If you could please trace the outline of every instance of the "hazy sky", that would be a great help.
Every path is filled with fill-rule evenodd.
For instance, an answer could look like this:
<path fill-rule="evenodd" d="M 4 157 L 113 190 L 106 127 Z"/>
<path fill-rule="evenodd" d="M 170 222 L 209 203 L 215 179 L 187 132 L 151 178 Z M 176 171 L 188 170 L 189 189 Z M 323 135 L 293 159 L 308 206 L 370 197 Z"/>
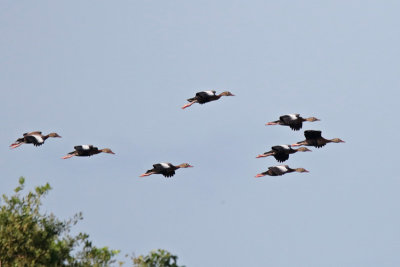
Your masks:
<path fill-rule="evenodd" d="M 11 194 L 20 176 L 26 176 L 28 189 L 49 182 L 53 188 L 44 204 L 45 210 L 65 219 L 82 210 L 85 219 L 73 229 L 89 233 L 96 246 L 107 246 L 137 255 L 160 247 L 180 256 L 178 263 L 197 267 L 209 266 L 350 267 L 400 266 L 400 216 L 398 211 L 400 183 L 397 149 L 399 125 L 397 116 L 400 81 L 400 1 L 62 1 L 0 1 L 0 112 L 2 127 L 0 134 L 0 193 Z M 303 129 L 321 130 L 325 138 L 341 137 L 346 144 L 329 144 L 310 153 L 296 153 L 286 163 L 292 167 L 304 167 L 311 172 L 255 179 L 255 175 L 278 163 L 272 158 L 255 159 L 255 156 L 278 144 L 290 144 L 304 139 L 303 131 L 295 132 L 286 127 L 264 125 L 288 112 L 318 117 L 321 122 L 305 123 Z M 26 144 L 12 151 L 7 147 L 25 132 L 37 130 L 59 133 L 64 138 L 47 140 L 41 148 Z M 171 180 L 155 174 L 144 179 L 137 177 L 158 162 L 191 163 L 195 168 L 179 170 Z M 202 90 L 230 91 L 237 96 L 181 110 L 187 99 Z M 116 155 L 102 154 L 89 158 L 59 159 L 80 143 L 112 148 Z"/>

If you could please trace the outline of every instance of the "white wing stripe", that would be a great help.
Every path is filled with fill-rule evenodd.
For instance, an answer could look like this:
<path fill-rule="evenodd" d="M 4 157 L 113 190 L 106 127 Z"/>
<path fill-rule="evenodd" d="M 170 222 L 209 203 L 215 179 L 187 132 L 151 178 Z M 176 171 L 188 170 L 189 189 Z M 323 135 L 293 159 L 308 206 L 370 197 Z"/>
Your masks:
<path fill-rule="evenodd" d="M 90 146 L 88 145 L 82 145 L 82 149 L 85 150 L 89 150 L 90 148 Z"/>
<path fill-rule="evenodd" d="M 287 168 L 285 166 L 281 165 L 277 166 L 275 166 L 283 172 L 287 172 Z"/>
<path fill-rule="evenodd" d="M 38 135 L 32 135 L 37 141 L 39 143 L 43 143 L 44 141 L 42 137 Z"/>
<path fill-rule="evenodd" d="M 170 168 L 170 167 L 168 163 L 160 163 L 161 166 L 166 169 L 169 168 Z"/>

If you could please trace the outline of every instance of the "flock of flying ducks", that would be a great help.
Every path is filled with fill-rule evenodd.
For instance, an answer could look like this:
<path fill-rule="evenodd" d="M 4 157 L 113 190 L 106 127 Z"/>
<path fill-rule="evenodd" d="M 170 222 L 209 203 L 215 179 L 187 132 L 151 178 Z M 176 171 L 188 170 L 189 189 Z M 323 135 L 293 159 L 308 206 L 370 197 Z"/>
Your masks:
<path fill-rule="evenodd" d="M 272 156 L 279 162 L 283 162 L 289 159 L 289 155 L 298 152 L 312 151 L 307 148 L 303 147 L 297 149 L 291 148 L 297 146 L 313 146 L 319 148 L 324 146 L 328 143 L 339 143 L 344 141 L 338 138 L 330 139 L 326 139 L 321 136 L 321 131 L 307 130 L 304 133 L 306 139 L 291 145 L 284 145 L 272 146 L 272 150 L 257 156 L 257 158 Z M 52 133 L 44 135 L 39 131 L 24 133 L 22 137 L 17 139 L 14 143 L 10 145 L 11 150 L 24 144 L 32 144 L 35 146 L 41 146 L 49 138 L 62 138 L 56 133 Z M 303 122 L 307 121 L 312 122 L 320 120 L 314 117 L 303 118 L 298 114 L 288 114 L 280 117 L 279 120 L 267 123 L 266 125 L 281 125 L 288 126 L 293 130 L 297 131 L 301 129 Z M 187 163 L 183 163 L 176 166 L 170 163 L 158 163 L 153 165 L 154 167 L 139 177 L 145 177 L 154 174 L 160 174 L 166 177 L 172 177 L 177 169 L 194 167 Z M 189 103 L 183 106 L 182 109 L 187 108 L 196 103 L 203 104 L 220 99 L 223 96 L 235 96 L 230 92 L 226 91 L 216 95 L 216 91 L 203 91 L 196 93 L 195 97 L 187 99 Z M 81 157 L 86 157 L 101 153 L 115 154 L 111 149 L 107 148 L 99 149 L 92 145 L 79 145 L 74 147 L 74 151 L 61 158 L 66 159 L 76 156 Z M 297 168 L 293 169 L 286 165 L 279 165 L 277 166 L 269 167 L 267 171 L 256 175 L 255 177 L 261 177 L 267 175 L 274 176 L 278 176 L 293 172 L 309 172 L 303 168 Z"/>
<path fill-rule="evenodd" d="M 279 162 L 283 162 L 289 159 L 289 155 L 298 152 L 310 152 L 311 150 L 305 147 L 301 147 L 297 149 L 292 148 L 298 146 L 313 146 L 319 148 L 323 147 L 328 143 L 343 143 L 344 141 L 338 138 L 330 139 L 326 139 L 321 136 L 321 131 L 311 130 L 304 131 L 305 140 L 296 143 L 291 145 L 279 145 L 271 147 L 271 151 L 266 152 L 257 156 L 256 158 L 260 158 L 264 157 L 273 156 Z M 298 114 L 290 114 L 286 115 L 280 116 L 279 120 L 271 122 L 266 123 L 266 125 L 278 125 L 289 126 L 292 130 L 297 131 L 301 129 L 303 122 L 307 121 L 312 122 L 320 120 L 314 117 L 307 118 L 303 118 Z M 277 166 L 269 167 L 267 171 L 256 175 L 255 177 L 261 177 L 266 175 L 273 176 L 278 176 L 293 172 L 310 172 L 303 168 L 291 168 L 287 165 L 279 165 Z"/>

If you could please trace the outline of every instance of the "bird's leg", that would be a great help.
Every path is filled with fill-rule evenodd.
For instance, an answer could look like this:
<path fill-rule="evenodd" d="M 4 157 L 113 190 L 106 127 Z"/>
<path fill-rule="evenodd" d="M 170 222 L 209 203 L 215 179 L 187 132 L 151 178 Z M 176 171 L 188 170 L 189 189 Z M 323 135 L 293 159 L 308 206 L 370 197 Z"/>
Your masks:
<path fill-rule="evenodd" d="M 275 122 L 269 122 L 264 125 L 276 125 L 279 123 Z"/>
<path fill-rule="evenodd" d="M 151 175 L 156 173 L 154 172 L 148 172 L 150 173 L 145 173 L 139 176 L 140 177 L 150 176 Z"/>
<path fill-rule="evenodd" d="M 295 144 L 290 145 L 293 147 L 297 146 L 301 146 L 302 145 L 297 143 Z"/>
<path fill-rule="evenodd" d="M 191 106 L 192 105 L 197 102 L 196 100 L 191 102 L 190 103 L 183 106 L 182 109 L 184 109 Z"/>
<path fill-rule="evenodd" d="M 61 158 L 63 159 L 67 159 L 72 157 L 75 156 L 70 154 L 68 155 L 67 155 Z"/>
<path fill-rule="evenodd" d="M 264 153 L 266 154 L 261 154 L 256 157 L 257 158 L 267 157 L 273 155 L 273 153 Z"/>
<path fill-rule="evenodd" d="M 24 143 L 14 143 L 9 146 L 11 147 L 9 148 L 14 149 L 22 145 Z"/>
<path fill-rule="evenodd" d="M 258 174 L 254 177 L 257 178 L 265 176 L 265 174 L 264 174 L 260 173 L 262 174 Z"/>

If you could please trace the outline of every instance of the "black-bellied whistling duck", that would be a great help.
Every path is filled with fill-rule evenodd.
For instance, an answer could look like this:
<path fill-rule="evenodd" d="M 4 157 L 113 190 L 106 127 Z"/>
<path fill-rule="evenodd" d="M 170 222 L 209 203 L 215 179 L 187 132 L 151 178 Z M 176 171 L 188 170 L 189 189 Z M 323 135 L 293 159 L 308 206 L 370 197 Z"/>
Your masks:
<path fill-rule="evenodd" d="M 17 139 L 14 143 L 10 145 L 10 148 L 14 149 L 22 145 L 23 144 L 32 144 L 35 146 L 39 146 L 43 144 L 47 138 L 52 137 L 56 138 L 54 137 L 62 138 L 56 133 L 51 133 L 47 135 L 42 135 L 42 132 L 38 131 L 33 132 L 25 133 L 24 133 L 22 138 Z"/>
<path fill-rule="evenodd" d="M 171 177 L 175 174 L 175 170 L 179 169 L 180 168 L 185 168 L 194 167 L 187 163 L 183 163 L 179 165 L 175 166 L 170 163 L 158 163 L 153 165 L 153 169 L 148 170 L 147 172 L 139 176 L 141 177 L 150 176 L 148 175 L 157 174 L 161 174 L 165 177 Z"/>
<path fill-rule="evenodd" d="M 61 158 L 63 159 L 67 159 L 70 158 L 74 156 L 91 156 L 96 154 L 103 153 L 116 154 L 108 148 L 100 149 L 97 148 L 92 145 L 80 145 L 73 148 L 76 150 L 69 153 L 65 156 Z"/>
<path fill-rule="evenodd" d="M 321 136 L 321 131 L 311 130 L 305 130 L 304 133 L 306 140 L 292 144 L 292 146 L 299 146 L 303 145 L 308 146 L 313 146 L 319 148 L 320 148 L 331 142 L 336 143 L 342 143 L 346 142 L 338 138 L 330 139 L 326 139 Z"/>
<path fill-rule="evenodd" d="M 294 149 L 289 145 L 277 145 L 279 146 L 275 146 L 271 147 L 272 150 L 268 152 L 266 152 L 257 156 L 256 158 L 268 157 L 269 156 L 274 156 L 277 161 L 279 162 L 283 162 L 289 159 L 289 155 L 300 151 L 301 152 L 312 151 L 307 148 L 303 147 L 297 148 L 299 149 Z"/>
<path fill-rule="evenodd" d="M 264 175 L 275 176 L 279 176 L 283 175 L 287 173 L 296 172 L 310 172 L 303 168 L 297 168 L 293 169 L 291 168 L 287 165 L 279 165 L 277 166 L 270 167 L 269 166 L 268 171 L 258 174 L 255 176 L 256 178 L 266 176 Z"/>
<path fill-rule="evenodd" d="M 188 103 L 189 101 L 190 103 L 183 106 L 182 109 L 189 107 L 195 103 L 203 104 L 208 102 L 217 100 L 223 96 L 234 96 L 231 92 L 227 91 L 223 92 L 222 93 L 217 95 L 216 92 L 217 91 L 203 91 L 201 92 L 197 92 L 195 97 L 187 99 Z"/>
<path fill-rule="evenodd" d="M 266 125 L 281 125 L 288 126 L 293 130 L 297 131 L 301 129 L 304 121 L 308 121 L 312 122 L 317 121 L 321 121 L 315 117 L 303 118 L 298 114 L 288 114 L 286 115 L 280 116 L 279 120 L 271 122 L 266 123 Z"/>

